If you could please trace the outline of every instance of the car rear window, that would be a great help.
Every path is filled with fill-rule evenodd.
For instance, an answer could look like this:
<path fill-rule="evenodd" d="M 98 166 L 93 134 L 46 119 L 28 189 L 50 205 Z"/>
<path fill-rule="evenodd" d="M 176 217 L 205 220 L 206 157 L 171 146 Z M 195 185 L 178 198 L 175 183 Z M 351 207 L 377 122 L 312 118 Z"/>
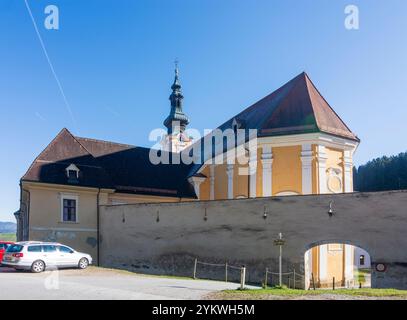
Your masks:
<path fill-rule="evenodd" d="M 29 252 L 42 252 L 42 246 L 38 245 L 36 246 L 29 246 L 27 250 Z"/>
<path fill-rule="evenodd" d="M 8 245 L 3 243 L 0 243 L 0 250 L 7 249 Z"/>
<path fill-rule="evenodd" d="M 56 250 L 56 246 L 52 245 L 43 245 L 42 247 L 44 252 L 55 252 Z"/>
<path fill-rule="evenodd" d="M 20 252 L 22 251 L 24 247 L 22 245 L 14 244 L 12 245 L 11 245 L 7 248 L 6 252 L 17 253 L 15 252 Z"/>

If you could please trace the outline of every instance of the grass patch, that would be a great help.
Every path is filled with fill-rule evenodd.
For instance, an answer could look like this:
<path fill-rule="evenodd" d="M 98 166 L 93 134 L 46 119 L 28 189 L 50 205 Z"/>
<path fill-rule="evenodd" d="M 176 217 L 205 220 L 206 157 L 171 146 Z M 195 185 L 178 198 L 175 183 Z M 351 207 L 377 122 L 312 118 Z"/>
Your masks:
<path fill-rule="evenodd" d="M 0 233 L 0 240 L 5 241 L 11 241 L 15 242 L 16 240 L 16 234 L 12 233 Z"/>
<path fill-rule="evenodd" d="M 354 296 L 377 297 L 390 297 L 407 298 L 407 290 L 389 289 L 375 289 L 371 288 L 357 289 L 348 289 L 326 290 L 306 290 L 282 288 L 270 288 L 268 289 L 252 289 L 243 291 L 233 290 L 226 290 L 221 292 L 221 297 L 228 298 L 235 298 L 239 299 L 239 295 L 247 295 L 246 298 L 253 299 L 264 299 L 268 296 L 284 296 L 288 297 L 313 295 L 314 296 L 328 294 L 337 295 Z"/>

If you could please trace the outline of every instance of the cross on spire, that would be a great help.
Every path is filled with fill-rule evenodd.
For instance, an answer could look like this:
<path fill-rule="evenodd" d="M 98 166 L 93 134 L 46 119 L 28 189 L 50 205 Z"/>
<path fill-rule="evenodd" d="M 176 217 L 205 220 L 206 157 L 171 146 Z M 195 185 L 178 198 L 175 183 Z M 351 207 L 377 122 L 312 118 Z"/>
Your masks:
<path fill-rule="evenodd" d="M 179 71 L 178 68 L 179 61 L 178 58 L 175 58 L 174 62 L 175 68 L 175 74 L 178 76 Z"/>
<path fill-rule="evenodd" d="M 174 129 L 179 128 L 177 131 L 183 132 L 186 126 L 189 122 L 188 117 L 183 113 L 182 106 L 183 94 L 182 96 L 181 85 L 179 79 L 179 71 L 178 66 L 179 62 L 176 58 L 174 62 L 175 66 L 175 74 L 174 81 L 171 87 L 172 92 L 169 98 L 171 102 L 171 107 L 169 116 L 165 119 L 164 124 L 167 127 L 169 135 L 170 134 L 174 133 Z"/>

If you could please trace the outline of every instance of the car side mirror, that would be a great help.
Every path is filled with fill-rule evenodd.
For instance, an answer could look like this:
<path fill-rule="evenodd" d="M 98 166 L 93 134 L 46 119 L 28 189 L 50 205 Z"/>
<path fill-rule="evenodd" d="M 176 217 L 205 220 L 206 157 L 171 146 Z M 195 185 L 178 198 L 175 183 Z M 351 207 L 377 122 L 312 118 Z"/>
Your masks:
<path fill-rule="evenodd" d="M 73 254 L 74 252 L 75 251 L 70 251 L 70 254 Z"/>

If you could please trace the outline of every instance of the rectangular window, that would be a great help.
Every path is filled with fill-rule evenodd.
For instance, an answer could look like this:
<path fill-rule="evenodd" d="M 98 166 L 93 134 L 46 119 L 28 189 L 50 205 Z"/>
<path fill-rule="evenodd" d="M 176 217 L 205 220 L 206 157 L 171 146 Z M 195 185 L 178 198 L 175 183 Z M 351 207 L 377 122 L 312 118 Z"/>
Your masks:
<path fill-rule="evenodd" d="M 56 252 L 56 246 L 52 245 L 43 245 L 42 247 L 43 251 L 48 253 L 55 252 Z"/>
<path fill-rule="evenodd" d="M 42 248 L 39 244 L 38 246 L 29 246 L 27 250 L 29 252 L 42 252 Z"/>
<path fill-rule="evenodd" d="M 77 171 L 73 170 L 69 170 L 68 173 L 68 178 L 71 179 L 76 180 L 77 178 Z"/>
<path fill-rule="evenodd" d="M 61 253 L 72 253 L 75 252 L 71 249 L 67 247 L 63 246 L 59 246 L 58 248 Z"/>
<path fill-rule="evenodd" d="M 62 218 L 63 222 L 76 222 L 77 220 L 77 199 L 63 198 L 63 207 Z"/>

